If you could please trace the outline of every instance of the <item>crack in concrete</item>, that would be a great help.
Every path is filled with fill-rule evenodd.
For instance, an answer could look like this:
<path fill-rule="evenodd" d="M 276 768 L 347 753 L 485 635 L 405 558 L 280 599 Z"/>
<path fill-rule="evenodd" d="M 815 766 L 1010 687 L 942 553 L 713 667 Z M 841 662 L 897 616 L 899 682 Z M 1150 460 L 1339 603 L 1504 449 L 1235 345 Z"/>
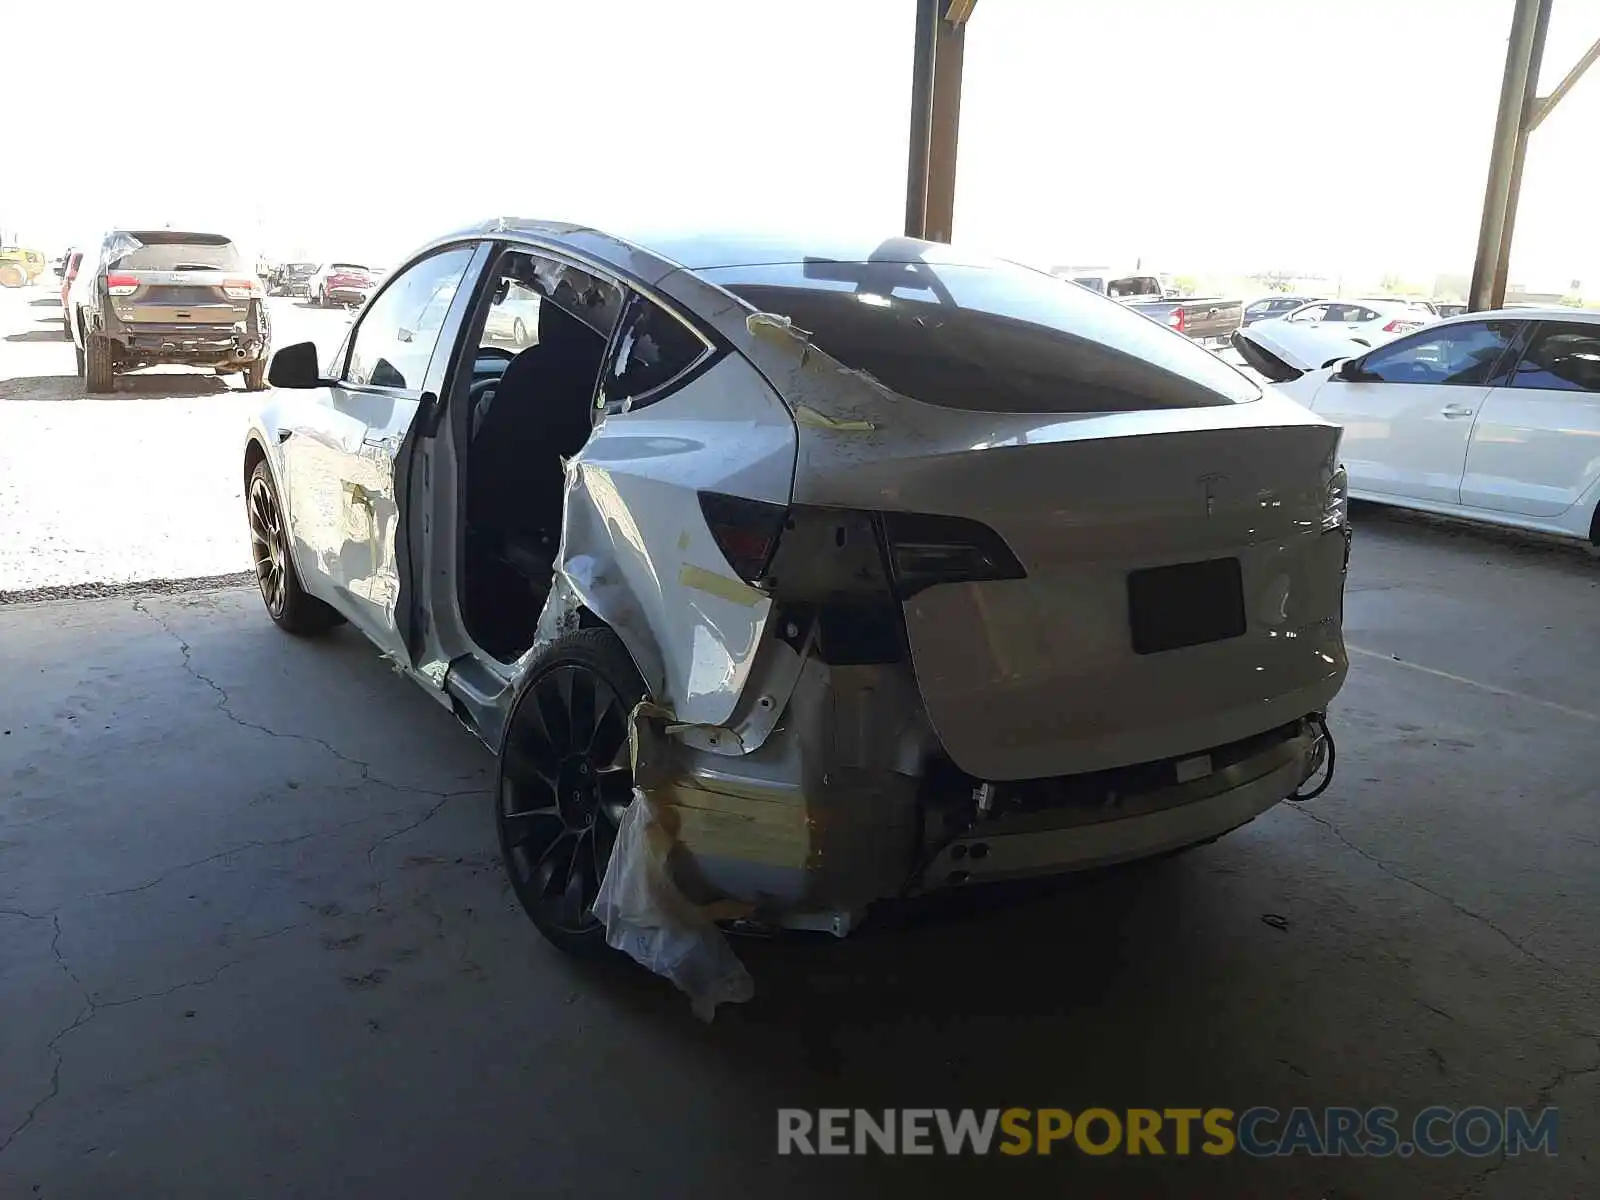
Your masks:
<path fill-rule="evenodd" d="M 49 916 L 54 928 L 51 943 L 52 953 L 61 969 L 79 990 L 84 1003 L 71 1022 L 54 1034 L 45 1045 L 53 1061 L 48 1085 L 43 1095 L 32 1104 L 20 1123 L 0 1143 L 0 1154 L 4 1152 L 60 1094 L 60 1075 L 65 1060 L 61 1044 L 67 1036 L 86 1025 L 103 1010 L 116 1009 L 172 995 L 184 989 L 205 986 L 215 982 L 225 972 L 247 960 L 243 957 L 228 960 L 206 975 L 182 981 L 169 987 L 116 1000 L 100 1000 L 84 985 L 63 956 L 59 945 L 62 931 L 59 915 L 53 912 Z M 278 930 L 251 941 L 263 940 L 287 930 Z"/>
<path fill-rule="evenodd" d="M 43 1108 L 58 1096 L 60 1088 L 60 1072 L 65 1058 L 59 1044 L 66 1036 L 89 1021 L 98 1012 L 98 1007 L 89 993 L 62 955 L 59 944 L 62 932 L 59 917 L 54 911 L 47 915 L 52 922 L 53 930 L 50 946 L 58 965 L 81 993 L 84 1005 L 69 1024 L 55 1033 L 45 1045 L 52 1059 L 50 1079 L 45 1094 L 33 1103 L 21 1121 L 0 1143 L 0 1155 L 29 1127 Z"/>
<path fill-rule="evenodd" d="M 1467 907 L 1453 898 L 1409 876 L 1350 840 L 1337 825 L 1317 815 L 1302 805 L 1289 805 L 1291 810 L 1299 813 L 1328 830 L 1345 846 L 1389 876 L 1421 891 L 1445 903 L 1456 912 L 1488 928 L 1519 953 L 1565 978 L 1565 971 L 1526 946 L 1490 918 Z"/>
<path fill-rule="evenodd" d="M 319 747 L 338 760 L 358 768 L 361 780 L 400 793 L 437 797 L 420 816 L 382 835 L 368 847 L 365 856 L 377 887 L 378 907 L 382 906 L 382 881 L 373 858 L 385 844 L 428 823 L 452 798 L 490 794 L 487 788 L 440 791 L 394 783 L 373 774 L 371 764 L 343 753 L 326 740 L 311 735 L 281 732 L 240 717 L 232 711 L 230 694 L 220 685 L 194 667 L 191 645 L 162 618 L 144 606 L 142 598 L 135 598 L 133 608 L 159 625 L 180 647 L 184 671 L 217 694 L 216 710 L 235 724 L 271 737 L 302 741 Z M 52 1059 L 49 1084 L 15 1128 L 0 1141 L 0 1153 L 4 1153 L 60 1093 L 60 1076 L 64 1060 L 61 1044 L 66 1037 L 92 1020 L 101 1011 L 167 997 L 181 990 L 213 984 L 223 973 L 247 960 L 243 957 L 229 959 L 209 974 L 158 990 L 116 1000 L 97 1000 L 66 961 L 59 948 L 62 931 L 58 909 L 37 915 L 21 909 L 3 908 L 0 914 L 33 921 L 50 919 L 53 927 L 51 950 L 57 964 L 78 989 L 84 1003 L 71 1022 L 56 1032 L 45 1045 Z M 255 839 L 166 870 L 153 879 L 135 886 L 96 894 L 89 899 L 102 899 L 145 891 L 186 870 L 252 849 L 286 846 L 338 832 L 355 825 L 396 815 L 396 810 L 383 811 L 285 839 Z M 264 941 L 305 925 L 303 921 L 250 938 L 251 943 Z M 444 936 L 444 921 L 441 914 L 424 908 Z"/>
<path fill-rule="evenodd" d="M 376 902 L 368 912 L 381 908 L 383 901 L 383 881 L 373 857 L 383 845 L 422 826 L 435 817 L 452 798 L 463 795 L 488 794 L 486 789 L 475 789 L 471 791 L 448 793 L 436 793 L 441 798 L 417 819 L 382 836 L 367 849 L 366 858 L 374 883 Z"/>
<path fill-rule="evenodd" d="M 243 842 L 198 859 L 173 866 L 145 883 L 94 894 L 87 898 L 94 899 L 133 894 L 148 890 L 180 873 L 251 849 L 283 847 L 325 836 L 330 836 L 350 827 L 399 815 L 400 810 L 391 809 L 342 822 L 306 833 L 282 839 L 258 839 Z"/>
<path fill-rule="evenodd" d="M 1571 1079 L 1593 1074 L 1600 1074 L 1600 1061 L 1584 1066 L 1561 1067 L 1549 1082 L 1539 1088 L 1530 1109 L 1535 1112 L 1549 1106 L 1556 1090 Z M 1497 1160 L 1473 1177 L 1461 1191 L 1452 1195 L 1448 1200 L 1463 1200 L 1478 1193 L 1489 1179 L 1509 1164 L 1510 1159 L 1502 1142 Z M 1595 1039 L 1599 1045 L 1600 1039 Z"/>
<path fill-rule="evenodd" d="M 162 628 L 179 647 L 185 672 L 215 693 L 218 699 L 214 708 L 235 725 L 278 739 L 294 740 L 317 746 L 334 758 L 358 769 L 361 780 L 402 793 L 439 796 L 467 793 L 450 793 L 393 782 L 374 774 L 372 764 L 344 753 L 325 739 L 309 734 L 279 731 L 265 725 L 245 719 L 232 710 L 232 700 L 228 691 L 193 665 L 193 647 L 159 614 L 146 607 L 141 596 L 133 601 L 133 610 L 149 618 Z"/>

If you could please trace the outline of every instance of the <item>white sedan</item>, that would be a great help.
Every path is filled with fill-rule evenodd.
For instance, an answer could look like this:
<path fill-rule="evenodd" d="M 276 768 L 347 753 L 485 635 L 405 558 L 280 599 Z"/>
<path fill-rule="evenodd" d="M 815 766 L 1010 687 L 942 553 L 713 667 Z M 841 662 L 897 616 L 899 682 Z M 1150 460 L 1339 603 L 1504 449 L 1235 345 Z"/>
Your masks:
<path fill-rule="evenodd" d="M 1251 364 L 1270 368 L 1278 389 L 1344 427 L 1342 453 L 1352 496 L 1600 543 L 1600 314 L 1559 308 L 1502 310 L 1450 318 L 1330 366 L 1332 341 L 1269 339 L 1271 357 Z"/>
<path fill-rule="evenodd" d="M 1363 299 L 1359 300 L 1316 300 L 1276 319 L 1298 327 L 1312 327 L 1347 338 L 1367 346 L 1375 346 L 1417 329 L 1438 319 L 1433 311 L 1422 303 L 1387 299 Z"/>

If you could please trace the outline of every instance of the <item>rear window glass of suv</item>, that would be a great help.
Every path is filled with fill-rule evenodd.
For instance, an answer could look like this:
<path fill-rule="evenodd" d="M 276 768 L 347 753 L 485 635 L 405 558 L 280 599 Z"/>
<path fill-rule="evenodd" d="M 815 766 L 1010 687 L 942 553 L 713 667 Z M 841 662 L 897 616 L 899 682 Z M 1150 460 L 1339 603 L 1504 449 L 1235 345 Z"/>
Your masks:
<path fill-rule="evenodd" d="M 121 236 L 138 244 L 129 247 L 126 242 L 113 247 L 106 264 L 126 270 L 246 270 L 243 256 L 233 242 L 220 236 L 166 231 L 135 231 Z"/>
<path fill-rule="evenodd" d="M 848 367 L 866 372 L 900 394 L 946 408 L 991 412 L 1086 413 L 1214 406 L 1257 400 L 1261 388 L 1211 352 L 1149 318 L 1065 280 L 1001 261 L 988 265 L 938 265 L 921 262 L 816 262 L 711 268 L 699 273 L 761 310 L 783 314 L 811 335 L 813 344 Z"/>

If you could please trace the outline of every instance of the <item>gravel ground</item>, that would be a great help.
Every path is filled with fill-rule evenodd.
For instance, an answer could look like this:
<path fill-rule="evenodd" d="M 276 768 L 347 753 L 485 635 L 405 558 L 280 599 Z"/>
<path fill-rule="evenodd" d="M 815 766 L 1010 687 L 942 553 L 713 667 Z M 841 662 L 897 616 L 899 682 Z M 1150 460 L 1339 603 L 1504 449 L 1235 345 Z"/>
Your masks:
<path fill-rule="evenodd" d="M 242 511 L 241 444 L 248 417 L 261 398 L 244 392 L 237 380 L 168 367 L 119 378 L 114 395 L 88 398 L 76 373 L 72 346 L 65 340 L 54 286 L 0 291 L 0 530 L 0 595 L 94 585 L 232 575 L 250 568 Z M 270 300 L 278 345 L 300 340 L 337 341 L 347 314 L 309 310 L 291 299 Z"/>

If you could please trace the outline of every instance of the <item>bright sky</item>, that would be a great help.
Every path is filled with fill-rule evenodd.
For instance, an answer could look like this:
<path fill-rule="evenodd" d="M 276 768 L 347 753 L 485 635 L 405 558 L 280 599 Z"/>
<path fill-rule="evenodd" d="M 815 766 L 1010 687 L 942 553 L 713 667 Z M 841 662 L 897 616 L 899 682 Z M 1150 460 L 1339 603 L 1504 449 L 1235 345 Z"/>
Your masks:
<path fill-rule="evenodd" d="M 54 251 L 109 224 L 198 224 L 276 254 L 394 259 L 437 231 L 503 213 L 649 225 L 846 226 L 895 233 L 902 223 L 913 9 L 912 0 L 451 0 L 447 3 L 279 0 L 247 6 L 181 0 L 10 0 L 0 101 L 10 168 L 0 175 L 0 227 Z M 1427 275 L 1471 266 L 1512 0 L 980 0 L 967 40 L 956 238 L 1047 265 L 1132 263 L 1178 272 L 1290 269 Z M 1600 141 L 1600 67 L 1533 137 L 1511 280 L 1581 279 L 1600 296 L 1600 241 L 1594 238 L 1594 148 Z M 1546 91 L 1600 32 L 1600 2 L 1557 0 L 1544 69 Z"/>

